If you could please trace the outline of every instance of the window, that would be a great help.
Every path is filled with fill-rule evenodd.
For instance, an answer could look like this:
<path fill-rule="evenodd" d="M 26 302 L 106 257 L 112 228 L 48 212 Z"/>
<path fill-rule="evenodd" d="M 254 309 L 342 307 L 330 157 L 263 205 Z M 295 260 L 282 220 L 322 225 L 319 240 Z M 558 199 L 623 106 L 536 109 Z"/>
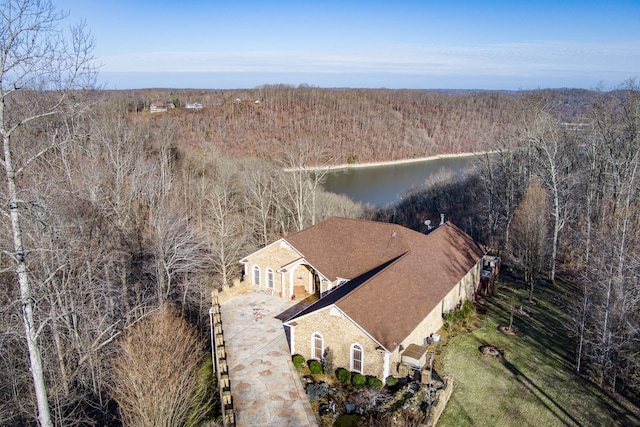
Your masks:
<path fill-rule="evenodd" d="M 269 268 L 268 270 L 267 268 L 267 287 L 273 289 L 274 285 L 274 274 L 273 270 Z"/>
<path fill-rule="evenodd" d="M 356 372 L 363 373 L 363 350 L 361 346 L 357 344 L 353 344 L 351 348 L 351 370 Z"/>
<path fill-rule="evenodd" d="M 312 337 L 312 358 L 319 360 L 321 360 L 323 356 L 323 340 L 322 336 L 318 333 L 314 333 Z"/>
<path fill-rule="evenodd" d="M 259 266 L 255 265 L 253 268 L 253 284 L 256 285 L 260 285 L 260 270 Z"/>

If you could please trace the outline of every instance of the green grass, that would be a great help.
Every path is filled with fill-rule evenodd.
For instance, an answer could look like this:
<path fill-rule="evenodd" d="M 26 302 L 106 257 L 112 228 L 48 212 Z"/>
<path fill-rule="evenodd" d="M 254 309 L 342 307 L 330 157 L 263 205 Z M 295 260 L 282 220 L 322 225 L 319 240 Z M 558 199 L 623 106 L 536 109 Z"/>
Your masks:
<path fill-rule="evenodd" d="M 505 335 L 498 330 L 499 325 L 509 325 L 510 299 L 515 298 L 516 306 L 527 305 L 524 300 L 527 291 L 502 284 L 496 293 L 486 304 L 486 313 L 480 316 L 480 327 L 474 331 L 454 339 L 445 349 L 442 361 L 442 372 L 452 375 L 457 385 L 438 426 L 553 426 L 568 425 L 619 426 L 640 425 L 640 414 L 637 408 L 621 398 L 612 397 L 591 383 L 574 374 L 573 349 L 565 331 L 566 308 L 563 303 L 551 304 L 567 293 L 556 285 L 539 286 L 533 293 L 539 304 L 529 307 L 532 314 L 530 318 L 514 315 L 514 324 L 520 331 L 517 336 Z M 486 344 L 494 345 L 506 351 L 503 360 L 483 357 L 478 348 Z"/>

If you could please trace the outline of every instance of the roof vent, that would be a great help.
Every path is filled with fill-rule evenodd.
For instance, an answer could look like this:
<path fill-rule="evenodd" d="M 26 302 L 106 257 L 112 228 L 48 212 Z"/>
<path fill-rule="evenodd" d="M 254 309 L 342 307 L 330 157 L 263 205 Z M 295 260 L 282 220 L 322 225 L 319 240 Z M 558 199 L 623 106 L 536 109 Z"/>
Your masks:
<path fill-rule="evenodd" d="M 395 231 L 391 234 L 392 239 L 393 238 L 395 238 L 397 234 Z"/>

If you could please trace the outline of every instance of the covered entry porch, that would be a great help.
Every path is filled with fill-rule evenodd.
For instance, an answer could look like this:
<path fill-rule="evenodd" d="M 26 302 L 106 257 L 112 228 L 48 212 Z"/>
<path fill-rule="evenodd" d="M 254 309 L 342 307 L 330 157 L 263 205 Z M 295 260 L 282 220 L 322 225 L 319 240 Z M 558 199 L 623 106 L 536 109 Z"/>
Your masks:
<path fill-rule="evenodd" d="M 281 296 L 284 298 L 294 300 L 302 300 L 312 295 L 320 296 L 328 287 L 330 282 L 320 274 L 307 262 L 303 259 L 299 259 L 285 266 L 278 270 L 281 275 L 281 281 L 282 285 Z"/>

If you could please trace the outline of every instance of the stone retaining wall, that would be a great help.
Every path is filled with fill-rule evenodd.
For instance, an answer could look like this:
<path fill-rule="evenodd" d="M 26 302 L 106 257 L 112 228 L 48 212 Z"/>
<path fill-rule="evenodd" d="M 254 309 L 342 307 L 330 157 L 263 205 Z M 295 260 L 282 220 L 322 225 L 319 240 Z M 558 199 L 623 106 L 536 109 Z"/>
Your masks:
<path fill-rule="evenodd" d="M 229 376 L 226 351 L 222 325 L 220 292 L 215 289 L 212 293 L 212 307 L 211 311 L 212 321 L 212 334 L 213 340 L 212 347 L 214 355 L 215 367 L 222 411 L 223 426 L 235 427 L 235 414 L 231 392 L 231 385 L 229 380 Z"/>
<path fill-rule="evenodd" d="M 431 410 L 426 426 L 431 427 L 436 426 L 453 392 L 455 385 L 454 379 L 449 376 L 445 376 L 444 379 L 447 385 L 445 389 L 441 391 L 437 405 Z"/>

